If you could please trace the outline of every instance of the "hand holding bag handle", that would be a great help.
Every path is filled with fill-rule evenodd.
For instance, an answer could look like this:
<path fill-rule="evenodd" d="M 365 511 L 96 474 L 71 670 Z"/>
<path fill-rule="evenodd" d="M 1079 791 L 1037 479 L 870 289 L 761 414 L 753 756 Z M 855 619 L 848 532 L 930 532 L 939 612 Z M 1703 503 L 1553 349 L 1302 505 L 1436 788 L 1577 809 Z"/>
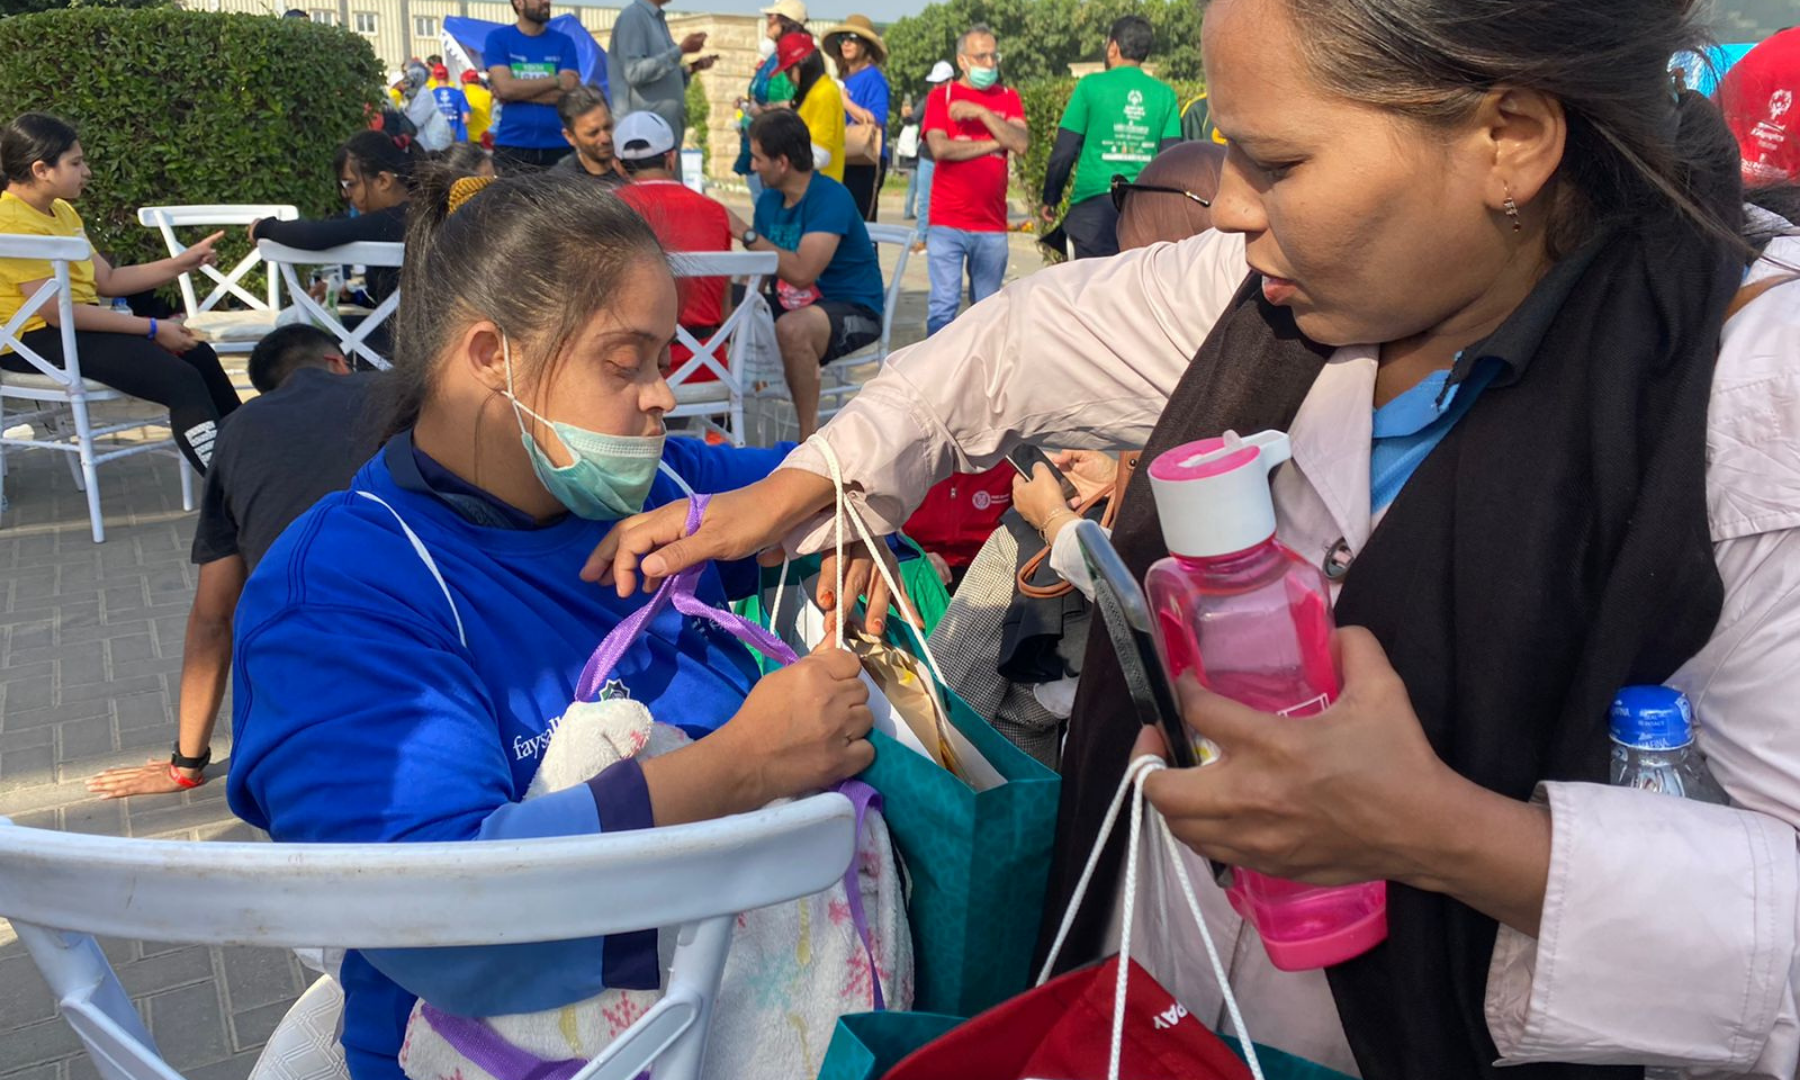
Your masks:
<path fill-rule="evenodd" d="M 1110 531 L 1129 484 L 1138 466 L 1143 451 L 1132 451 L 1121 455 L 1115 480 L 1079 504 L 1074 510 L 1078 517 L 1086 517 L 1091 508 L 1105 500 L 1106 506 L 1099 523 Z M 1068 594 L 1074 587 L 1070 582 L 1062 581 L 1046 586 L 1034 584 L 1032 580 L 1050 556 L 1052 544 L 1046 541 L 1045 546 L 1022 565 L 1017 574 L 1018 592 L 1027 597 L 1037 599 L 1054 599 Z"/>

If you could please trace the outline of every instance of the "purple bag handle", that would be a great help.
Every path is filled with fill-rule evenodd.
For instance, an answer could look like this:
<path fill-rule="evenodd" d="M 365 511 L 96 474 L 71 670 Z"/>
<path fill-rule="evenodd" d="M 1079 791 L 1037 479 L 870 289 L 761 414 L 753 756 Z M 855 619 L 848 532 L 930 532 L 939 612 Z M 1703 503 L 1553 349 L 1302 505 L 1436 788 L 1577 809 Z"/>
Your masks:
<path fill-rule="evenodd" d="M 886 1011 L 872 944 L 871 930 L 867 920 L 860 892 L 859 877 L 859 858 L 854 854 L 844 879 L 848 905 L 854 927 L 864 948 L 868 959 L 874 1012 Z M 849 798 L 855 810 L 855 836 L 859 838 L 863 835 L 867 811 L 872 808 L 879 810 L 882 806 L 882 795 L 867 782 L 851 779 L 840 782 L 834 790 Z"/>
<path fill-rule="evenodd" d="M 697 599 L 695 592 L 704 564 L 688 568 L 665 580 L 651 600 L 620 623 L 602 642 L 586 663 L 578 681 L 576 699 L 582 701 L 592 701 L 627 650 L 646 626 L 666 605 L 671 604 L 682 614 L 710 622 L 780 664 L 792 664 L 798 657 L 788 645 L 769 631 L 730 612 L 712 607 Z M 711 496 L 695 494 L 689 496 L 689 510 L 684 535 L 690 535 L 699 528 Z"/>
<path fill-rule="evenodd" d="M 421 1002 L 421 1015 L 449 1046 L 497 1080 L 568 1080 L 589 1063 L 581 1059 L 546 1060 L 509 1043 L 484 1021 L 448 1014 L 427 1003 Z"/>

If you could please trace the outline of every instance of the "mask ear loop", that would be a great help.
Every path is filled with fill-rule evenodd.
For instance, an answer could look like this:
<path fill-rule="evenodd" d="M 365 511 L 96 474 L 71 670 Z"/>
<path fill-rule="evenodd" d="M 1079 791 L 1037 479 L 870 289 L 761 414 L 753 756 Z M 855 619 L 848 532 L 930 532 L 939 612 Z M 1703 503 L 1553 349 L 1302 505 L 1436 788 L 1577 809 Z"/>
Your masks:
<path fill-rule="evenodd" d="M 515 393 L 513 366 L 511 362 L 509 336 L 501 332 L 504 363 L 506 371 L 506 396 L 512 406 L 522 434 L 536 443 L 541 443 L 531 432 L 524 419 L 528 416 L 542 423 L 561 444 L 561 436 L 556 432 L 553 422 L 523 405 Z M 564 450 L 568 450 L 567 444 L 563 442 Z"/>

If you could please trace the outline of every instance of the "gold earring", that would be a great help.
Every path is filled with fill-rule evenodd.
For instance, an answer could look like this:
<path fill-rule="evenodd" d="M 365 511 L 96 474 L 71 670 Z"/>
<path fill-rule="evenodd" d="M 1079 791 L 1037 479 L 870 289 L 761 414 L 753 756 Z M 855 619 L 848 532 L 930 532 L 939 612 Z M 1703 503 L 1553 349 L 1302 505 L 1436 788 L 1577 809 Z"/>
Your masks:
<path fill-rule="evenodd" d="M 1505 194 L 1503 204 L 1503 210 L 1511 222 L 1511 232 L 1518 233 L 1522 231 L 1519 208 L 1512 195 L 1509 183 L 1505 188 Z"/>

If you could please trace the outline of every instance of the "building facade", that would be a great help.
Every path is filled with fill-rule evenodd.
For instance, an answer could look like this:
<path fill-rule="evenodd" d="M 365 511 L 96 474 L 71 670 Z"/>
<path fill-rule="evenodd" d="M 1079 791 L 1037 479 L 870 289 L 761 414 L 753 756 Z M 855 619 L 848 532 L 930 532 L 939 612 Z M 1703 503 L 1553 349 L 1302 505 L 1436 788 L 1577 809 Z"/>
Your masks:
<path fill-rule="evenodd" d="M 202 0 L 179 0 L 182 6 L 192 10 L 278 15 L 293 6 L 306 11 L 315 22 L 342 27 L 368 40 L 385 69 L 396 73 L 408 58 L 443 53 L 443 20 L 459 16 L 509 24 L 517 18 L 508 0 Z M 709 102 L 707 175 L 714 182 L 736 182 L 732 169 L 738 153 L 738 137 L 734 122 L 736 98 L 744 93 L 759 61 L 758 45 L 763 32 L 763 18 L 751 15 L 670 13 L 668 23 L 677 42 L 688 33 L 703 31 L 709 35 L 706 52 L 720 54 L 715 67 L 697 76 Z M 572 12 L 605 49 L 620 8 L 558 1 L 552 13 Z M 697 144 L 696 134 L 689 132 L 689 144 Z"/>

